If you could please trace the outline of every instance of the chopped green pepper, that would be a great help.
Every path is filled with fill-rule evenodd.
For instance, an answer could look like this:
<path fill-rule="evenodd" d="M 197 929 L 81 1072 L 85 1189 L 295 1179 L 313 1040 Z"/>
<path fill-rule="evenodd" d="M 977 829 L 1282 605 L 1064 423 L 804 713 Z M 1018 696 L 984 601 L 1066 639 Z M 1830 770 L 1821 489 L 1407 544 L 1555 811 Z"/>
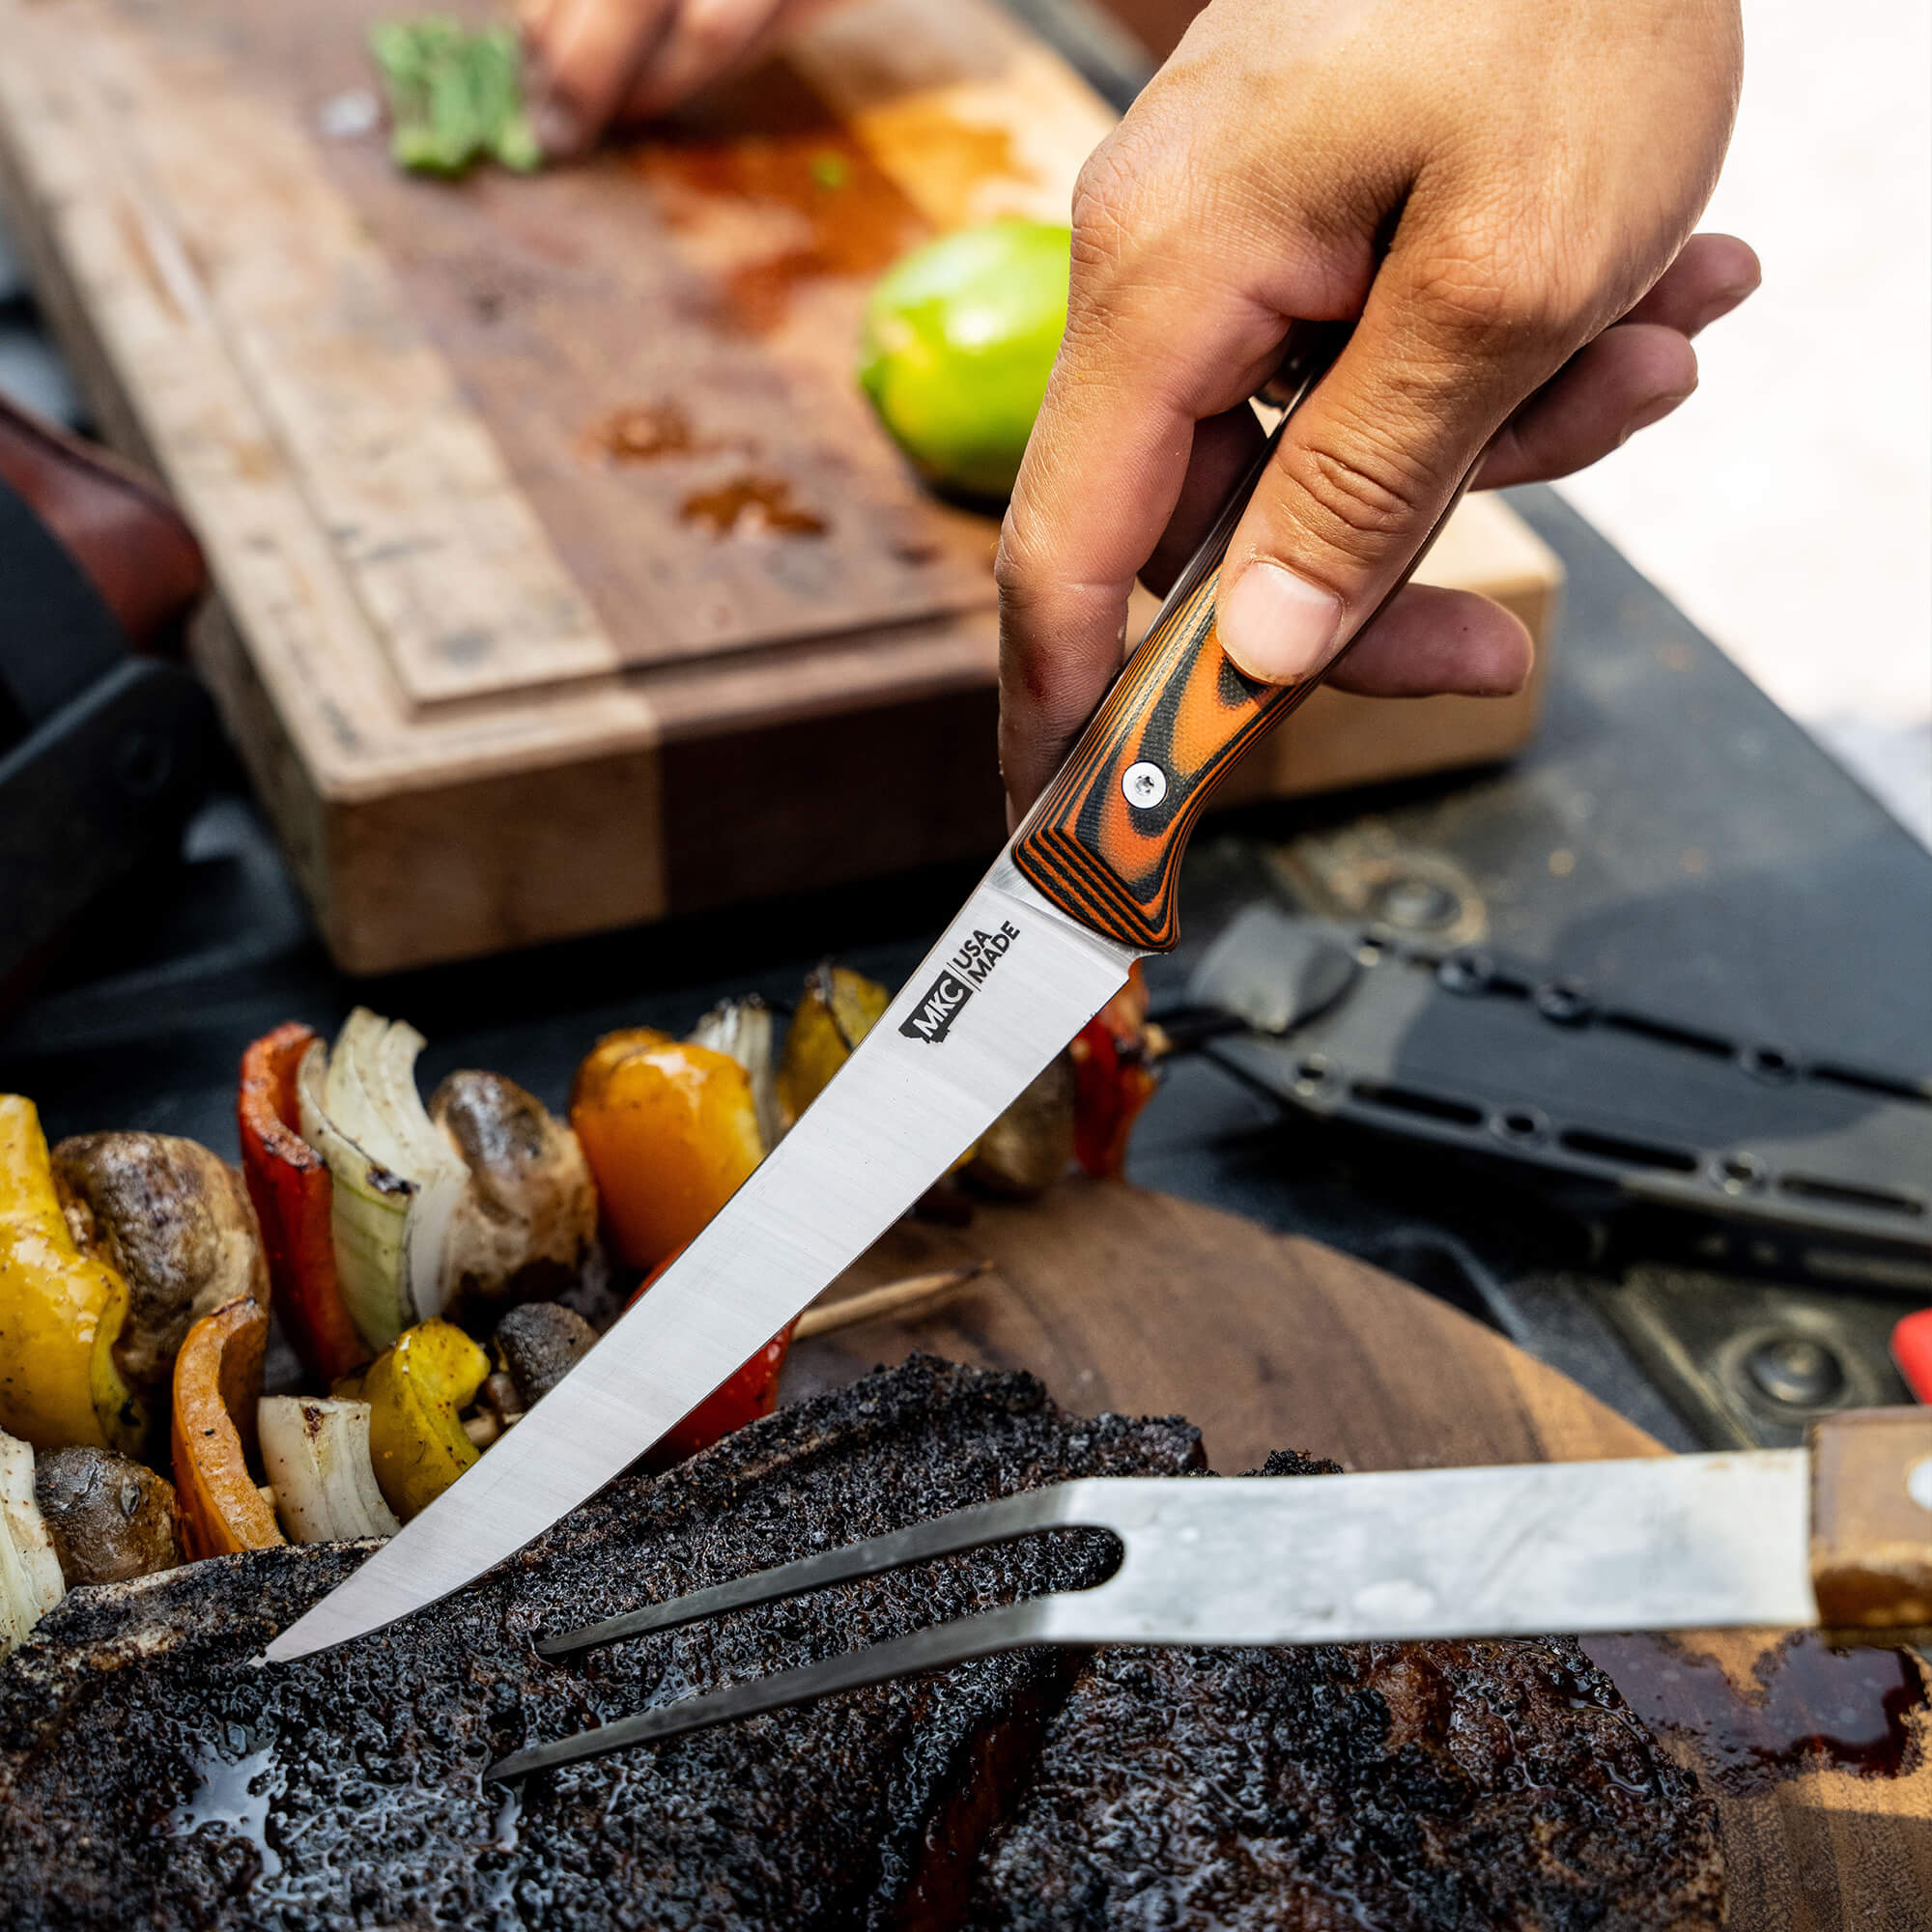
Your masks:
<path fill-rule="evenodd" d="M 406 169 L 455 178 L 486 156 L 521 173 L 540 167 L 543 156 L 524 109 L 516 34 L 502 24 L 472 33 L 446 15 L 377 23 L 368 41 L 390 101 L 393 158 Z"/>

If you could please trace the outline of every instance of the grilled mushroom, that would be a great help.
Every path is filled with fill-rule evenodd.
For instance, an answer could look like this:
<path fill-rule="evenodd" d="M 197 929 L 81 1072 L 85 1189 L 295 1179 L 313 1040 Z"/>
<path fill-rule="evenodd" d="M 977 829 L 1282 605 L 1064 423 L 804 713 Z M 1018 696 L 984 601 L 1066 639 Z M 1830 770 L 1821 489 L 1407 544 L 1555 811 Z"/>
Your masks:
<path fill-rule="evenodd" d="M 494 1350 L 501 1369 L 510 1376 L 524 1410 L 532 1406 L 573 1369 L 597 1340 L 596 1332 L 581 1315 L 556 1303 L 535 1302 L 509 1311 L 498 1324 L 493 1338 Z"/>
<path fill-rule="evenodd" d="M 128 1282 L 130 1307 L 113 1354 L 129 1384 L 151 1389 L 168 1380 L 175 1355 L 195 1320 L 242 1293 L 267 1306 L 270 1287 L 255 1213 L 239 1172 L 199 1143 L 176 1136 L 119 1130 L 71 1137 L 57 1144 L 51 1157 L 55 1181 L 75 1242 L 118 1269 Z"/>
<path fill-rule="evenodd" d="M 431 1098 L 429 1113 L 469 1169 L 470 1182 L 451 1221 L 446 1277 L 460 1296 L 479 1296 L 488 1301 L 520 1300 L 558 1292 L 576 1277 L 591 1248 L 597 1228 L 597 1198 L 590 1173 L 575 1134 L 519 1084 L 496 1073 L 467 1069 L 446 1076 Z"/>
<path fill-rule="evenodd" d="M 175 1494 L 171 1484 L 144 1465 L 108 1450 L 85 1446 L 69 1446 L 42 1453 L 35 1463 L 35 1496 L 68 1587 L 119 1581 L 175 1567 L 182 1559 L 177 1538 Z"/>

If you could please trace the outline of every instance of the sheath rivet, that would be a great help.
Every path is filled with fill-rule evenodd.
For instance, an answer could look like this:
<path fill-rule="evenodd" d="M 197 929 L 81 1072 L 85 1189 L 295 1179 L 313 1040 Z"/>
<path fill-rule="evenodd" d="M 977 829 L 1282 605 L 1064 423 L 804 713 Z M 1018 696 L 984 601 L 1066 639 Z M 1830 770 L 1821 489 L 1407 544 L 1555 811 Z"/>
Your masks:
<path fill-rule="evenodd" d="M 1168 786 L 1167 776 L 1159 766 L 1151 762 L 1141 761 L 1130 766 L 1121 779 L 1122 795 L 1130 805 L 1141 808 L 1151 808 L 1159 805 L 1165 798 Z"/>
<path fill-rule="evenodd" d="M 1785 1333 L 1769 1336 L 1750 1350 L 1745 1365 L 1751 1381 L 1763 1395 L 1785 1406 L 1814 1408 L 1830 1406 L 1841 1395 L 1845 1385 L 1844 1367 L 1831 1347 L 1818 1339 L 1799 1334 Z"/>

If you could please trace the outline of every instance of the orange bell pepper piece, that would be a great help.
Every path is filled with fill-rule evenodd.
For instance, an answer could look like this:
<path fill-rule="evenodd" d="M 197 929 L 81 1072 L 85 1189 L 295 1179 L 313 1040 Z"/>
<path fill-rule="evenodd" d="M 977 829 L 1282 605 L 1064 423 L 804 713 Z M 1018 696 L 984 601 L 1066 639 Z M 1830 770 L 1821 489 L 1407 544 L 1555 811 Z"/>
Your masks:
<path fill-rule="evenodd" d="M 173 1472 L 184 1550 L 189 1559 L 284 1544 L 271 1508 L 256 1487 L 247 1463 L 254 1436 L 269 1322 L 268 1311 L 246 1294 L 225 1303 L 193 1324 L 177 1357 L 174 1374 L 172 1428 Z"/>
<path fill-rule="evenodd" d="M 317 1037 L 312 1028 L 291 1021 L 253 1042 L 242 1057 L 237 1114 L 245 1181 L 262 1232 L 275 1307 L 302 1362 L 319 1378 L 329 1383 L 370 1359 L 339 1291 L 331 1225 L 332 1181 L 325 1157 L 302 1139 L 298 1129 L 297 1074 L 304 1053 Z"/>
<path fill-rule="evenodd" d="M 580 1067 L 572 1091 L 570 1119 L 592 1172 L 607 1226 L 622 1260 L 632 1267 L 651 1269 L 698 1234 L 756 1167 L 764 1152 L 750 1077 L 735 1059 L 642 1027 L 604 1036 Z"/>

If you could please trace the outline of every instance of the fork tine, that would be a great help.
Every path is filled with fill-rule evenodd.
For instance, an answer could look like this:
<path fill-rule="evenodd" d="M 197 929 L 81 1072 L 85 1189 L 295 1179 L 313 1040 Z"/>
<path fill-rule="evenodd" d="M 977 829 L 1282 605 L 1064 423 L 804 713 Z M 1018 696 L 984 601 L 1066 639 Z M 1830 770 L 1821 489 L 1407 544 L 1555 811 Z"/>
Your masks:
<path fill-rule="evenodd" d="M 617 1615 L 587 1627 L 538 1640 L 536 1647 L 541 1656 L 554 1659 L 632 1636 L 672 1629 L 733 1609 L 768 1602 L 1059 1525 L 1063 1484 L 963 1509 L 929 1521 Z"/>
<path fill-rule="evenodd" d="M 698 1694 L 598 1727 L 514 1752 L 492 1766 L 485 1778 L 502 1781 L 809 1701 L 830 1693 L 937 1668 L 1051 1638 L 1042 1628 L 1041 1606 L 1054 1601 L 1049 1596 L 1001 1607 L 721 1690 Z"/>

